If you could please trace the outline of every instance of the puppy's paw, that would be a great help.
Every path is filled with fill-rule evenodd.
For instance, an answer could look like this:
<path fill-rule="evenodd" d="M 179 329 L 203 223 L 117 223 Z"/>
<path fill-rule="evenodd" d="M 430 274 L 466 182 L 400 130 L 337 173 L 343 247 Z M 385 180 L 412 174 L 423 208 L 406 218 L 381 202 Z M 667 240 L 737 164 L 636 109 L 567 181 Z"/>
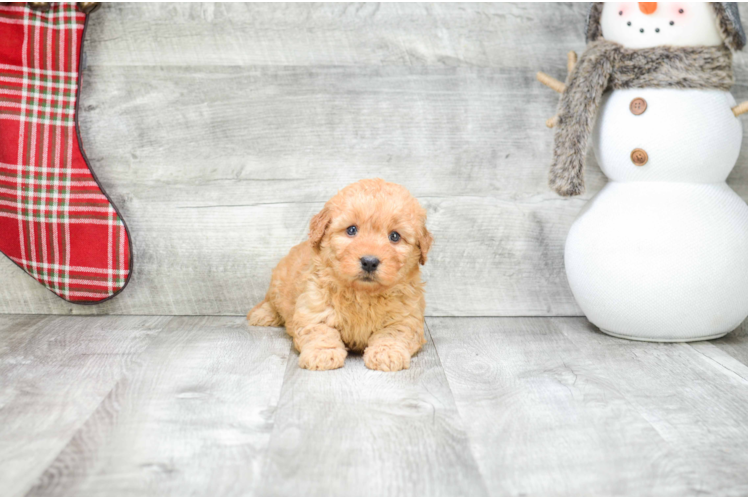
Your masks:
<path fill-rule="evenodd" d="M 333 348 L 307 348 L 302 350 L 299 357 L 299 366 L 304 369 L 315 370 L 319 371 L 336 369 L 343 367 L 347 352 L 344 348 L 337 347 Z"/>
<path fill-rule="evenodd" d="M 405 348 L 400 348 L 392 346 L 376 345 L 365 348 L 363 357 L 365 365 L 369 369 L 389 372 L 393 371 L 397 371 L 409 368 L 410 361 L 411 357 Z"/>
<path fill-rule="evenodd" d="M 251 326 L 281 326 L 283 323 L 282 319 L 270 303 L 266 301 L 262 301 L 249 312 L 247 316 L 248 321 Z"/>

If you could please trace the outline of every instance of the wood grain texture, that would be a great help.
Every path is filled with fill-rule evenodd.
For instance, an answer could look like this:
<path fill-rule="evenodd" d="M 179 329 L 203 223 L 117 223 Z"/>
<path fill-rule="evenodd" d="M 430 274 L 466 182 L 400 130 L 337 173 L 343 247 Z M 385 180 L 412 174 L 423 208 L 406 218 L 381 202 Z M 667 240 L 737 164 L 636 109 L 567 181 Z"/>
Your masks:
<path fill-rule="evenodd" d="M 709 344 L 715 346 L 724 351 L 731 357 L 739 361 L 744 365 L 748 366 L 748 322 L 744 322 L 739 328 L 722 338 L 710 341 Z"/>
<path fill-rule="evenodd" d="M 140 353 L 145 350 L 160 328 L 167 323 L 168 319 L 151 317 L 82 317 L 78 318 L 0 315 L 0 495 L 13 496 L 25 494 L 39 475 L 46 469 L 122 377 L 132 369 Z"/>
<path fill-rule="evenodd" d="M 704 355 L 705 350 L 698 350 L 699 344 L 654 344 L 634 342 L 621 344 L 627 353 L 638 358 L 637 366 L 629 369 L 616 369 L 617 357 L 609 345 L 609 340 L 583 319 L 559 319 L 557 325 L 578 347 L 585 356 L 598 360 L 601 368 L 615 376 L 626 388 L 628 398 L 668 443 L 671 449 L 694 471 L 684 483 L 701 495 L 744 496 L 748 494 L 748 478 L 743 472 L 748 469 L 748 371 L 743 364 L 728 356 Z M 578 327 L 579 321 L 586 325 L 587 329 Z M 601 342 L 590 342 L 598 338 Z"/>
<path fill-rule="evenodd" d="M 117 298 L 100 306 L 73 306 L 58 299 L 6 259 L 0 259 L 0 313 L 229 315 L 246 313 L 265 293 L 273 265 L 306 234 L 308 221 L 338 189 L 361 178 L 378 176 L 406 185 L 429 210 L 429 225 L 436 239 L 431 261 L 423 268 L 428 282 L 428 315 L 580 315 L 568 286 L 562 264 L 565 235 L 579 210 L 606 182 L 590 154 L 587 195 L 573 200 L 559 199 L 545 184 L 553 134 L 542 125 L 555 112 L 558 96 L 534 80 L 538 69 L 561 79 L 566 75 L 566 52 L 583 50 L 585 4 L 189 4 L 109 3 L 92 16 L 87 38 L 80 121 L 84 143 L 93 167 L 129 224 L 135 246 L 135 274 L 127 289 Z M 748 174 L 745 147 L 728 182 L 742 196 L 748 199 Z M 748 98 L 748 58 L 736 53 L 736 98 Z"/>
<path fill-rule="evenodd" d="M 744 471 L 748 465 L 748 379 L 712 359 L 687 344 L 660 344 L 633 342 L 608 337 L 581 318 L 431 318 L 427 319 L 455 399 L 466 426 L 473 452 L 491 495 L 746 495 L 748 486 Z"/>
<path fill-rule="evenodd" d="M 313 372 L 297 368 L 298 357 L 295 351 L 289 361 L 270 445 L 263 471 L 264 476 L 259 494 L 271 496 L 309 495 L 313 496 L 462 495 L 483 495 L 486 491 L 471 452 L 433 343 L 430 339 L 423 350 L 412 360 L 410 369 L 395 373 L 376 372 L 365 368 L 362 357 L 349 355 L 343 368 L 326 372 Z"/>
<path fill-rule="evenodd" d="M 252 494 L 259 480 L 261 461 L 272 428 L 273 418 L 291 343 L 289 338 L 279 329 L 248 328 L 244 318 L 201 317 L 172 319 L 142 356 L 139 369 L 121 380 L 71 440 L 31 490 L 30 495 L 200 496 Z"/>
<path fill-rule="evenodd" d="M 189 5 L 174 3 L 149 3 L 139 6 L 119 3 L 106 5 L 90 29 L 89 62 L 94 65 L 157 66 L 246 66 L 251 65 L 284 66 L 433 66 L 522 67 L 529 65 L 565 68 L 566 52 L 560 52 L 562 59 L 557 60 L 548 47 L 550 41 L 560 47 L 571 45 L 583 46 L 586 4 L 550 4 L 542 7 L 515 3 L 452 4 L 446 3 L 328 3 L 310 4 L 288 3 L 197 3 Z"/>
<path fill-rule="evenodd" d="M 733 339 L 689 344 L 658 344 L 627 341 L 605 336 L 582 318 L 427 318 L 429 341 L 405 372 L 385 373 L 366 370 L 360 356 L 350 356 L 344 368 L 330 372 L 300 371 L 290 340 L 280 328 L 249 328 L 243 317 L 64 317 L 0 315 L 0 494 L 5 495 L 365 495 L 748 495 L 748 367 L 742 357 L 744 343 Z M 742 337 L 745 325 L 733 336 Z"/>

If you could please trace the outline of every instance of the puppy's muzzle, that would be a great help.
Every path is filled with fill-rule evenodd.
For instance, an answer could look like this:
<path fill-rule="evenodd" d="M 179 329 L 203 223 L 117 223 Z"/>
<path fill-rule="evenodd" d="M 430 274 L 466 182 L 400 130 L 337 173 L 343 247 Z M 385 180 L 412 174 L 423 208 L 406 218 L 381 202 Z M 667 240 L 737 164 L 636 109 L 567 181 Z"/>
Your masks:
<path fill-rule="evenodd" d="M 364 272 L 371 274 L 375 272 L 380 264 L 380 260 L 376 257 L 372 256 L 364 256 L 360 258 L 361 267 Z"/>

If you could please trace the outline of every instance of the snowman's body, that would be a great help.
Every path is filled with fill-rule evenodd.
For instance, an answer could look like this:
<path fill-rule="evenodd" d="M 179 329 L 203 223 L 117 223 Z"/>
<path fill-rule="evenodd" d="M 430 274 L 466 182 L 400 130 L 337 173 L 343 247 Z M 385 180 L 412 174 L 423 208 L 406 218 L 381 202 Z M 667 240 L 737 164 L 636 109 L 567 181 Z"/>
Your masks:
<path fill-rule="evenodd" d="M 612 91 L 605 96 L 598 113 L 592 137 L 593 146 L 599 165 L 610 181 L 584 208 L 571 228 L 566 244 L 565 261 L 568 279 L 576 300 L 591 322 L 610 335 L 642 340 L 677 341 L 717 338 L 733 330 L 748 316 L 748 205 L 724 183 L 739 155 L 742 138 L 742 126 L 731 110 L 736 102 L 728 92 L 713 90 L 631 89 Z M 632 159 L 632 150 L 646 151 L 646 163 Z M 639 108 L 630 105 L 636 98 Z M 640 113 L 643 102 L 647 109 Z"/>

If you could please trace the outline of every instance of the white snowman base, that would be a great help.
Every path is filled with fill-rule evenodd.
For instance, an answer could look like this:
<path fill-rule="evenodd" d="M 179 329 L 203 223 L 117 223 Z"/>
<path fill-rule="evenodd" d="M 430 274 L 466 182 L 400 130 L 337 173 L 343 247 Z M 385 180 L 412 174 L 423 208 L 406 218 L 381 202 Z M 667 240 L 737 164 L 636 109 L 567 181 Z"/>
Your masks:
<path fill-rule="evenodd" d="M 565 262 L 568 280 L 575 298 L 588 319 L 605 333 L 627 339 L 667 342 L 704 340 L 721 337 L 738 327 L 748 315 L 748 205 L 723 182 L 711 184 L 667 182 L 610 182 L 585 206 L 573 225 L 566 241 Z"/>
<path fill-rule="evenodd" d="M 600 331 L 610 336 L 627 340 L 651 342 L 690 342 L 714 340 L 723 337 L 732 331 L 732 330 L 717 334 L 700 337 L 671 338 L 649 337 L 640 337 L 620 334 L 600 328 Z"/>

